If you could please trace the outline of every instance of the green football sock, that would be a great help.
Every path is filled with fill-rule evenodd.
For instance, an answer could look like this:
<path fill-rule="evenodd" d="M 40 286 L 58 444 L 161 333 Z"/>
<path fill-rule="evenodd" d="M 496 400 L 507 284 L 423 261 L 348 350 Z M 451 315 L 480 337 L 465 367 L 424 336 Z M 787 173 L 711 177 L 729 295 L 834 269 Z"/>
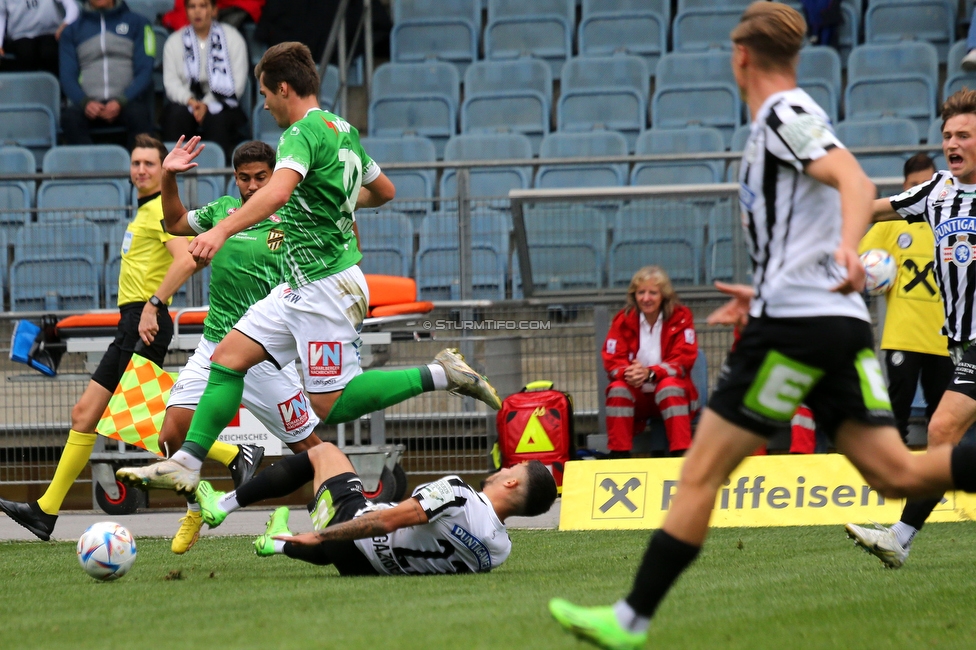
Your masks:
<path fill-rule="evenodd" d="M 415 368 L 386 371 L 375 370 L 367 371 L 355 377 L 347 384 L 339 398 L 332 407 L 326 419 L 326 424 L 335 424 L 352 421 L 365 414 L 384 409 L 422 393 L 434 390 L 434 385 L 429 370 L 425 365 Z"/>
<path fill-rule="evenodd" d="M 205 459 L 208 452 L 222 430 L 231 422 L 238 412 L 243 394 L 245 373 L 233 370 L 216 363 L 211 363 L 209 380 L 192 419 L 182 450 L 201 460 Z"/>

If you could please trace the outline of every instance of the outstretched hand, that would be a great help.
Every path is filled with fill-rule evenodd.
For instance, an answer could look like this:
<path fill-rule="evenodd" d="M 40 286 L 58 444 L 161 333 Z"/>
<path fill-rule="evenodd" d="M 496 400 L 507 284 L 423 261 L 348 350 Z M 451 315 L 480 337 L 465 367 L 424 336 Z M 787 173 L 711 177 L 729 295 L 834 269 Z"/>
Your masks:
<path fill-rule="evenodd" d="M 199 136 L 194 136 L 184 143 L 184 136 L 181 136 L 172 150 L 165 158 L 162 165 L 164 171 L 175 173 L 181 173 L 198 166 L 198 163 L 192 161 L 204 150 L 205 145 L 201 143 L 202 138 Z"/>
<path fill-rule="evenodd" d="M 834 254 L 835 261 L 847 270 L 847 276 L 845 280 L 830 290 L 830 291 L 846 294 L 863 291 L 865 284 L 865 270 L 858 254 L 854 248 L 837 248 Z"/>
<path fill-rule="evenodd" d="M 750 303 L 755 293 L 752 286 L 740 284 L 729 284 L 717 281 L 713 284 L 720 291 L 732 297 L 726 304 L 712 312 L 707 319 L 708 325 L 723 325 L 744 326 L 748 319 Z"/>

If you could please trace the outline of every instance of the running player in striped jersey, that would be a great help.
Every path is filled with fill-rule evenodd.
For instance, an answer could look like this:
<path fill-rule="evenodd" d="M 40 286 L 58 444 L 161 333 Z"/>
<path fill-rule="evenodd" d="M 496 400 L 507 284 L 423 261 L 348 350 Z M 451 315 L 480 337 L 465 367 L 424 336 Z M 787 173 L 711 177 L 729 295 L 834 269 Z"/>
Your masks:
<path fill-rule="evenodd" d="M 549 602 L 550 613 L 563 627 L 606 648 L 622 649 L 643 647 L 652 616 L 675 582 L 697 557 L 708 531 L 710 515 L 720 488 L 741 461 L 774 434 L 787 428 L 797 405 L 808 403 L 822 429 L 876 491 L 888 498 L 926 497 L 953 488 L 976 493 L 976 447 L 942 447 L 923 455 L 911 455 L 898 433 L 874 347 L 869 313 L 859 293 L 865 283 L 856 248 L 870 221 L 875 189 L 850 153 L 834 135 L 824 111 L 796 86 L 796 67 L 807 29 L 803 17 L 786 3 L 755 2 L 746 9 L 732 34 L 732 69 L 753 120 L 740 171 L 740 199 L 746 236 L 755 268 L 753 288 L 734 288 L 733 309 L 750 314 L 737 347 L 729 354 L 685 458 L 677 491 L 660 529 L 653 534 L 628 595 L 610 607 L 581 607 L 559 598 Z"/>
<path fill-rule="evenodd" d="M 253 542 L 258 556 L 280 554 L 320 565 L 333 564 L 341 575 L 396 575 L 488 572 L 507 560 L 512 548 L 504 523 L 509 516 L 535 516 L 547 512 L 556 498 L 556 484 L 550 472 L 537 460 L 525 462 L 489 475 L 479 492 L 454 475 L 417 487 L 410 498 L 397 504 L 368 502 L 363 495 L 363 485 L 345 454 L 332 443 L 323 443 L 306 452 L 280 460 L 231 493 L 215 492 L 207 481 L 201 481 L 196 494 L 209 520 L 219 525 L 230 512 L 260 500 L 286 496 L 314 479 L 316 494 L 311 516 L 315 532 L 292 535 L 288 528 L 288 508 L 278 508 L 270 519 L 265 533 Z"/>
<path fill-rule="evenodd" d="M 976 347 L 971 347 L 976 335 L 976 267 L 973 263 L 976 239 L 976 91 L 962 90 L 949 97 L 942 106 L 943 135 L 942 148 L 950 170 L 936 172 L 931 179 L 895 196 L 874 201 L 874 221 L 885 221 L 902 218 L 911 223 L 922 222 L 930 226 L 935 236 L 935 277 L 941 293 L 945 312 L 945 320 L 942 332 L 948 337 L 949 355 L 955 367 L 952 377 L 928 425 L 928 449 L 958 444 L 967 430 L 976 422 Z M 878 526 L 871 528 L 848 524 L 845 529 L 857 544 L 879 558 L 889 568 L 899 568 L 906 560 L 915 536 L 931 513 L 943 498 L 939 496 L 906 502 L 900 521 L 890 527 Z"/>

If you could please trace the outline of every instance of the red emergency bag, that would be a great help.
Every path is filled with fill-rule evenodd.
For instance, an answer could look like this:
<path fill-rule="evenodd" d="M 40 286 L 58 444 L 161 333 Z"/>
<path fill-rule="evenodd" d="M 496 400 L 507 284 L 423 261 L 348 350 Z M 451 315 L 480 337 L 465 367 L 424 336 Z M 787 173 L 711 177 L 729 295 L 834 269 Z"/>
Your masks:
<path fill-rule="evenodd" d="M 508 396 L 502 402 L 502 407 L 496 416 L 498 436 L 498 450 L 500 458 L 496 458 L 496 466 L 507 468 L 526 460 L 538 460 L 546 465 L 555 478 L 558 489 L 561 493 L 564 465 L 575 452 L 574 422 L 572 398 L 568 393 L 552 389 L 552 381 L 537 381 L 528 384 L 519 392 Z"/>

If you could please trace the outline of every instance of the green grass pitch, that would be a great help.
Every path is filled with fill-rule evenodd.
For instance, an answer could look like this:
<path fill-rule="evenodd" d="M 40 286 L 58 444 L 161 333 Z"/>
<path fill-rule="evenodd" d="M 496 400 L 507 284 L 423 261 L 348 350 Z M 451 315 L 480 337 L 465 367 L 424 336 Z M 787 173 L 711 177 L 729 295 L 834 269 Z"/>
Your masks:
<path fill-rule="evenodd" d="M 252 555 L 249 537 L 204 538 L 185 557 L 171 555 L 167 539 L 138 539 L 138 559 L 130 574 L 113 583 L 95 583 L 79 568 L 72 543 L 0 542 L 0 648 L 106 648 L 187 650 L 193 648 L 504 649 L 590 648 L 562 631 L 548 616 L 546 601 L 559 595 L 584 604 L 609 604 L 626 592 L 649 535 L 647 531 L 571 532 L 515 530 L 513 557 L 492 574 L 395 578 L 340 578 L 333 569 L 316 567 L 282 557 L 262 559 Z M 917 540 L 910 560 L 900 571 L 885 570 L 876 559 L 854 548 L 840 526 L 767 529 L 715 529 L 696 564 L 683 576 L 660 609 L 651 629 L 648 648 L 737 649 L 906 648 L 976 648 L 976 523 L 929 524 Z"/>

